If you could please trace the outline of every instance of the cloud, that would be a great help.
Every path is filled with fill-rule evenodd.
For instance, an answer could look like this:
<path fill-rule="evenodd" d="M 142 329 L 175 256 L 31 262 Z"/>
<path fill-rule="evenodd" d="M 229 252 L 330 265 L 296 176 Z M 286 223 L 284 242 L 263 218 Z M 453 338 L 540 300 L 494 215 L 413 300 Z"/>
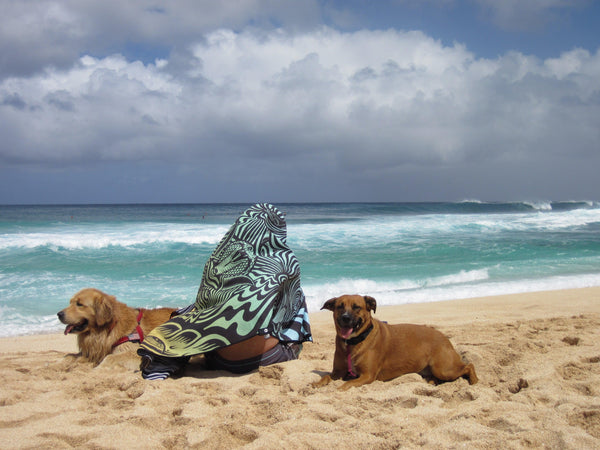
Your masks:
<path fill-rule="evenodd" d="M 305 32 L 324 22 L 324 18 L 340 25 L 352 25 L 352 29 L 360 27 L 366 17 L 375 18 L 380 14 L 361 9 L 360 4 L 314 0 L 238 0 L 234 2 L 216 2 L 212 0 L 176 0 L 154 3 L 143 0 L 120 1 L 116 0 L 42 0 L 31 2 L 16 0 L 0 0 L 0 79 L 9 76 L 26 76 L 39 73 L 48 68 L 69 69 L 81 55 L 104 57 L 118 52 L 127 56 L 144 55 L 143 61 L 152 63 L 157 52 L 164 58 L 172 52 L 184 52 L 189 43 L 219 28 L 241 31 L 249 27 L 266 30 L 282 28 L 292 32 Z M 500 2 L 493 0 L 470 0 L 472 4 L 478 5 L 485 18 L 502 29 L 523 31 L 549 24 L 559 17 L 590 4 L 588 0 L 507 0 Z M 462 6 L 454 0 L 392 0 L 381 4 L 379 11 L 385 11 L 401 20 L 407 9 L 422 8 L 424 15 Z"/>
<path fill-rule="evenodd" d="M 480 164 L 490 168 L 566 159 L 573 162 L 595 154 L 600 136 L 600 53 L 576 49 L 545 61 L 513 51 L 496 59 L 477 58 L 462 45 L 445 46 L 421 32 L 377 31 L 338 32 L 328 27 L 311 32 L 291 33 L 281 30 L 236 32 L 226 29 L 210 32 L 185 49 L 153 63 L 133 62 L 118 54 L 102 57 L 83 56 L 68 68 L 48 68 L 35 76 L 6 78 L 0 84 L 0 163 L 16 167 L 35 166 L 75 167 L 98 164 L 143 162 L 196 167 L 205 176 L 235 179 L 250 174 L 258 180 L 294 169 L 299 178 L 346 176 L 392 180 L 409 169 L 465 167 Z"/>
<path fill-rule="evenodd" d="M 49 67 L 64 69 L 70 67 L 82 53 L 100 56 L 130 48 L 133 54 L 147 49 L 154 53 L 159 48 L 167 55 L 171 49 L 183 47 L 191 40 L 218 27 L 240 29 L 248 25 L 266 28 L 288 25 L 292 29 L 315 24 L 319 18 L 319 8 L 316 2 L 311 0 L 304 1 L 240 0 L 233 2 L 215 2 L 211 0 L 177 0 L 153 4 L 144 0 L 131 0 L 126 2 L 115 0 L 96 1 L 92 0 L 42 0 L 34 2 L 25 2 L 18 0 L 0 0 L 1 13 L 0 22 L 0 78 L 8 76 L 25 76 L 39 72 Z"/>
<path fill-rule="evenodd" d="M 485 15 L 487 15 L 494 24 L 503 29 L 513 31 L 530 31 L 533 29 L 539 29 L 557 20 L 566 13 L 585 6 L 589 4 L 589 0 L 504 0 L 500 1 L 494 0 L 472 0 L 480 6 Z"/>

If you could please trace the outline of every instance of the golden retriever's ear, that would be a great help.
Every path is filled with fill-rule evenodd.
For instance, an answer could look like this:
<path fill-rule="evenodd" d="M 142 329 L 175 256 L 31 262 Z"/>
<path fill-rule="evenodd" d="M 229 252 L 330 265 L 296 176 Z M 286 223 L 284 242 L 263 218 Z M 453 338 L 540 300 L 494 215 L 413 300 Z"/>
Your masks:
<path fill-rule="evenodd" d="M 102 326 L 112 321 L 113 315 L 113 306 L 116 299 L 114 296 L 106 295 L 94 297 L 94 304 L 95 316 L 96 322 L 98 326 Z"/>
<path fill-rule="evenodd" d="M 321 310 L 326 309 L 332 311 L 334 311 L 335 307 L 335 303 L 337 299 L 337 297 L 335 298 L 329 299 L 329 300 L 325 302 L 321 308 Z"/>
<path fill-rule="evenodd" d="M 364 298 L 367 308 L 368 311 L 371 311 L 376 312 L 376 300 L 372 297 L 368 296 L 364 296 Z"/>

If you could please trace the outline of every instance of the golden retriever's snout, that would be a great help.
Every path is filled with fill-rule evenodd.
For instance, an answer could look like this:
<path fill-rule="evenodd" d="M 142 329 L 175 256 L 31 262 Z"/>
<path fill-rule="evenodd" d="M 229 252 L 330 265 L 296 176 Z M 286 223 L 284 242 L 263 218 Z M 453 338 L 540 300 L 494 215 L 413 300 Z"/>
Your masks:
<path fill-rule="evenodd" d="M 64 331 L 65 336 L 70 333 L 78 333 L 83 331 L 87 328 L 88 324 L 88 320 L 84 318 L 81 322 L 74 324 L 69 323 L 66 317 L 66 314 L 64 310 L 60 310 L 57 314 L 59 321 L 64 324 L 67 325 Z"/>

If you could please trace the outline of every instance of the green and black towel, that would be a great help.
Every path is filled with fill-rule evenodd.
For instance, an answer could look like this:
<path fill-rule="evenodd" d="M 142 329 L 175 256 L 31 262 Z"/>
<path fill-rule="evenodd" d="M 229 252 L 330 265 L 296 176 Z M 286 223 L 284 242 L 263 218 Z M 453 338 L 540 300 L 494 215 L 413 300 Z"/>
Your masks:
<path fill-rule="evenodd" d="M 298 260 L 286 244 L 286 227 L 284 215 L 274 206 L 266 204 L 257 204 L 245 211 L 225 235 L 205 265 L 202 279 L 195 303 L 186 309 L 184 313 L 174 317 L 148 334 L 138 352 L 143 357 L 142 370 L 144 378 L 164 378 L 179 369 L 190 356 L 208 352 L 237 343 L 257 335 L 272 335 L 282 342 L 299 343 L 312 340 L 305 299 L 300 283 L 300 270 Z"/>

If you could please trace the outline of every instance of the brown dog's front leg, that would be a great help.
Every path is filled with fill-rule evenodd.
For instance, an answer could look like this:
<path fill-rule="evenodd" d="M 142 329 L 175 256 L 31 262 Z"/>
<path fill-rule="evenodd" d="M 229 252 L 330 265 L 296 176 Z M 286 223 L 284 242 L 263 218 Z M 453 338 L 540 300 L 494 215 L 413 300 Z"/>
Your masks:
<path fill-rule="evenodd" d="M 334 368 L 333 372 L 322 377 L 319 381 L 311 383 L 315 387 L 320 387 L 324 386 L 328 384 L 333 380 L 337 380 L 343 377 L 344 376 L 340 374 L 340 371 Z"/>
<path fill-rule="evenodd" d="M 359 377 L 348 381 L 342 384 L 338 389 L 345 391 L 353 387 L 356 387 L 371 383 L 375 381 L 376 377 L 369 374 L 361 374 Z"/>
<path fill-rule="evenodd" d="M 341 355 L 337 349 L 334 355 L 334 361 L 333 368 L 331 373 L 322 377 L 319 381 L 312 383 L 313 387 L 321 387 L 326 385 L 330 383 L 331 381 L 336 380 L 343 378 L 346 373 L 346 369 L 345 360 Z"/>
<path fill-rule="evenodd" d="M 320 387 L 324 386 L 328 384 L 332 381 L 331 375 L 328 374 L 328 375 L 323 376 L 320 380 L 312 383 L 312 386 L 315 387 Z"/>

